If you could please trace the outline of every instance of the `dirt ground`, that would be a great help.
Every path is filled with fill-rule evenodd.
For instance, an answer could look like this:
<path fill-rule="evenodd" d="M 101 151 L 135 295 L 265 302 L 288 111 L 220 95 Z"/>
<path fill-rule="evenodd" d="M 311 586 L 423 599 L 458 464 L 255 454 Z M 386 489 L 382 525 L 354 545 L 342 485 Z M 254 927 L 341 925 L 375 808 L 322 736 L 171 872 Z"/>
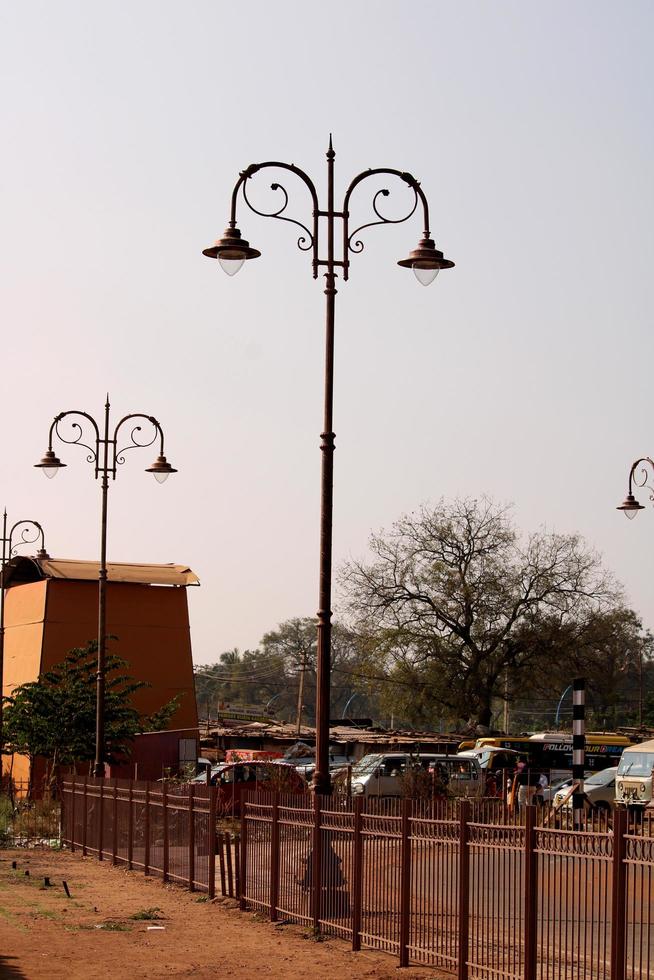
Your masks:
<path fill-rule="evenodd" d="M 260 915 L 239 912 L 233 900 L 207 901 L 206 897 L 103 862 L 60 851 L 34 850 L 0 850 L 0 979 L 83 980 L 111 976 L 112 980 L 192 977 L 201 980 L 212 978 L 271 978 L 325 980 L 439 980 L 446 976 L 432 969 L 411 968 L 400 971 L 395 957 L 369 951 L 353 953 L 346 943 L 331 937 L 319 942 L 303 927 L 268 922 Z M 69 886 L 70 898 L 65 893 L 63 881 Z M 44 885 L 44 876 L 49 876 L 50 888 Z"/>

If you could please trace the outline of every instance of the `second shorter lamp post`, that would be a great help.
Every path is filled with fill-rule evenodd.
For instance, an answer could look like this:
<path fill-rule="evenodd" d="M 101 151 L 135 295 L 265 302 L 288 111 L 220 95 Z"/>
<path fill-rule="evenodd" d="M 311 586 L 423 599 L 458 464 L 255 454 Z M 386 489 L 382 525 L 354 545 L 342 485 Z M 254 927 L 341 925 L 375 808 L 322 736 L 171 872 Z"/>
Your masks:
<path fill-rule="evenodd" d="M 19 547 L 40 542 L 40 547 L 36 555 L 36 559 L 45 559 L 49 557 L 45 549 L 45 542 L 43 529 L 39 522 L 31 520 L 22 520 L 15 522 L 9 529 L 6 507 L 3 514 L 1 544 L 0 611 L 0 787 L 2 783 L 3 710 L 2 698 L 4 687 L 4 656 L 5 614 L 4 610 L 5 598 L 5 580 L 7 563 L 15 556 Z"/>
<path fill-rule="evenodd" d="M 50 427 L 48 445 L 45 455 L 35 466 L 41 469 L 47 477 L 53 478 L 60 469 L 66 466 L 56 455 L 53 449 L 54 435 L 63 443 L 79 446 L 87 451 L 87 461 L 94 466 L 96 479 L 101 476 L 101 536 L 99 582 L 96 693 L 96 734 L 94 776 L 101 777 L 104 773 L 105 741 L 104 728 L 106 636 L 107 532 L 107 510 L 109 478 L 115 479 L 118 467 L 125 462 L 125 451 L 136 448 L 147 448 L 159 440 L 159 453 L 153 464 L 146 469 L 159 482 L 164 482 L 171 473 L 178 472 L 167 462 L 164 452 L 164 434 L 157 418 L 141 413 L 128 414 L 121 419 L 110 433 L 110 403 L 107 395 L 102 430 L 90 414 L 77 410 L 63 412 L 55 417 Z M 138 422 L 146 422 L 152 429 L 152 437 L 141 442 L 142 425 Z M 69 420 L 70 430 L 69 435 L 63 435 L 59 425 L 65 420 Z M 91 434 L 90 444 L 82 441 L 86 428 Z M 119 436 L 126 441 L 119 450 Z M 70 419 L 82 419 L 81 423 Z"/>

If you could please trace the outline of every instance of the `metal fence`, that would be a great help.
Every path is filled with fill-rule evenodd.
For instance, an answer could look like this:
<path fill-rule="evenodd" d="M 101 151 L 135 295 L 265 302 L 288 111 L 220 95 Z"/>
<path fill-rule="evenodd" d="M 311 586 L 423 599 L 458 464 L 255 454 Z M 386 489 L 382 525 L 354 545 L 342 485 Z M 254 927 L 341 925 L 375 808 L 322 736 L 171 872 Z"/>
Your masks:
<path fill-rule="evenodd" d="M 650 824 L 627 819 L 625 812 L 588 818 L 583 832 L 567 826 L 549 826 L 550 814 L 530 805 L 519 814 L 468 802 L 435 804 L 406 800 L 323 799 L 259 793 L 248 798 L 243 807 L 241 835 L 241 905 L 346 938 L 355 950 L 366 946 L 398 955 L 401 966 L 414 962 L 447 970 L 464 980 L 654 980 L 654 844 Z"/>
<path fill-rule="evenodd" d="M 175 785 L 164 783 L 115 779 L 109 780 L 91 778 L 79 779 L 69 778 L 62 782 L 62 839 L 71 849 L 122 865 L 184 885 L 192 891 L 204 891 L 214 898 L 215 892 L 216 814 L 216 794 L 212 787 L 194 784 Z"/>

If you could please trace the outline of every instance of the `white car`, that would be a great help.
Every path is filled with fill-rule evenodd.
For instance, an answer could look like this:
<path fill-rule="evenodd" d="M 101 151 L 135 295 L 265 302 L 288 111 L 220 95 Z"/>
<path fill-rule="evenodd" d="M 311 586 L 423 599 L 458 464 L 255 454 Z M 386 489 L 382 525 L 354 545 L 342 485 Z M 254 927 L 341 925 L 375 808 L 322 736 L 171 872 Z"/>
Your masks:
<path fill-rule="evenodd" d="M 617 766 L 605 769 L 584 779 L 584 792 L 589 801 L 599 809 L 611 810 L 615 802 Z M 573 781 L 571 779 L 566 788 L 558 790 L 554 797 L 554 805 L 557 807 L 561 805 L 565 808 L 572 807 L 572 795 L 570 791 Z"/>

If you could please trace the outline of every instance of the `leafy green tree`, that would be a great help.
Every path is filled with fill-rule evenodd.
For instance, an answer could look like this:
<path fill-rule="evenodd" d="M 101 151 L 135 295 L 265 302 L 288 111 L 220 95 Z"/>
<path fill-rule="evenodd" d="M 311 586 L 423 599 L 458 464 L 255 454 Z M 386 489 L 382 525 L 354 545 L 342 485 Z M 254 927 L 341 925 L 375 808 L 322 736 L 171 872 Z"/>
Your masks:
<path fill-rule="evenodd" d="M 38 680 L 15 687 L 10 697 L 3 698 L 4 712 L 4 752 L 26 755 L 32 764 L 37 756 L 46 759 L 48 782 L 55 778 L 57 766 L 94 759 L 95 743 L 97 643 L 91 641 L 86 647 L 73 649 L 63 661 L 41 675 Z M 106 659 L 104 720 L 108 762 L 129 755 L 134 736 L 143 730 L 157 730 L 165 725 L 176 709 L 178 698 L 165 705 L 154 716 L 142 717 L 132 705 L 132 695 L 148 684 L 133 679 L 125 672 L 126 662 L 110 653 Z"/>

